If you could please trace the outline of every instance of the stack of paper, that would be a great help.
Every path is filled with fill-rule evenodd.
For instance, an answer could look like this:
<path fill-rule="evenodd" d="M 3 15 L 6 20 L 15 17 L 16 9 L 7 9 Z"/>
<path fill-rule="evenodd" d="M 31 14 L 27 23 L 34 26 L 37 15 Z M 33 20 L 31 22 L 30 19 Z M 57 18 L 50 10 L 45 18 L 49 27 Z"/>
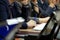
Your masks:
<path fill-rule="evenodd" d="M 43 30 L 44 26 L 45 28 L 46 23 L 41 23 L 43 24 L 39 24 L 32 29 L 36 30 Z"/>
<path fill-rule="evenodd" d="M 8 19 L 6 20 L 8 25 L 12 25 L 17 24 L 21 22 L 22 22 L 26 21 L 21 17 L 17 17 L 19 18 Z"/>
<path fill-rule="evenodd" d="M 17 19 L 8 19 L 6 20 L 8 25 L 18 24 L 19 22 L 18 23 Z"/>

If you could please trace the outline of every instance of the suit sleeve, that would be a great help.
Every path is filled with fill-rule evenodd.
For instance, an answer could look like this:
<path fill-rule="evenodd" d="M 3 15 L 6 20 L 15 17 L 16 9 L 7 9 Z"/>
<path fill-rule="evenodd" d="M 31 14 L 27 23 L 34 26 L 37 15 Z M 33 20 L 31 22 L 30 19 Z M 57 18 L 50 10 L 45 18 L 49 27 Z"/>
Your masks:
<path fill-rule="evenodd" d="M 45 10 L 44 11 L 41 7 L 40 10 L 42 15 L 46 17 L 49 16 L 53 13 L 53 8 L 49 7 Z"/>

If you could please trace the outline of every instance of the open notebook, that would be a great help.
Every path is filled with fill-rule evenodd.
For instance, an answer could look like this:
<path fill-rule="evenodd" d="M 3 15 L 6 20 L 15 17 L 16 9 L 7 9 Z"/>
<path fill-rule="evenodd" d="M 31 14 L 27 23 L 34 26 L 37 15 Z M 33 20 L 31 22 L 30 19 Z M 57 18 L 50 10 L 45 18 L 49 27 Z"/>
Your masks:
<path fill-rule="evenodd" d="M 44 26 L 45 28 L 46 23 L 42 23 L 37 25 L 32 29 L 37 30 L 43 30 Z"/>

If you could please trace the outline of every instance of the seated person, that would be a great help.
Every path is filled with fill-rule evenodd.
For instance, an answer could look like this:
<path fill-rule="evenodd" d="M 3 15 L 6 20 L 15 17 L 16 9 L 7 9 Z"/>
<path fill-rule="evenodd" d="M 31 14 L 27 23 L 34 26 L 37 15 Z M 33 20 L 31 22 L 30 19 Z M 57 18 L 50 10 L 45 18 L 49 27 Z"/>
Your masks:
<path fill-rule="evenodd" d="M 32 18 L 36 20 L 37 16 L 38 18 L 37 22 L 38 21 L 40 23 L 46 23 L 49 19 L 50 17 L 49 16 L 42 18 L 40 18 L 40 14 L 39 9 L 40 11 L 38 4 L 38 0 L 31 0 L 32 10 L 33 10 L 31 15 L 33 15 L 31 16 L 35 18 Z"/>
<path fill-rule="evenodd" d="M 21 28 L 25 28 L 23 29 L 29 28 L 33 28 L 36 24 L 36 22 L 32 20 L 27 21 L 28 19 L 28 17 L 30 13 L 30 9 L 29 2 L 28 1 L 30 0 L 20 0 L 20 3 L 14 0 L 9 0 L 9 4 L 10 2 L 9 6 L 12 14 L 12 18 L 21 17 L 23 17 L 25 20 L 25 22 L 23 23 Z M 27 2 L 28 2 L 28 3 L 27 4 Z"/>
<path fill-rule="evenodd" d="M 55 12 L 56 8 L 55 6 L 57 2 L 57 0 L 46 0 L 48 1 L 44 0 L 38 0 L 39 9 L 41 13 L 41 14 L 43 17 L 47 17 L 51 15 L 53 12 L 54 10 Z"/>

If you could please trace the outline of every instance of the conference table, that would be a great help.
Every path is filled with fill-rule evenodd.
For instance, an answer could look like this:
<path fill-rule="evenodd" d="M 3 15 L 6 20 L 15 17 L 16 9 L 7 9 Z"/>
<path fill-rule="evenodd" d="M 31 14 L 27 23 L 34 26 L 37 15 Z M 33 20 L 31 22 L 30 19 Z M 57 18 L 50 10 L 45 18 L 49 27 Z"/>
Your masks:
<path fill-rule="evenodd" d="M 30 35 L 35 36 L 39 36 L 39 34 L 40 34 L 42 30 L 38 30 L 30 29 L 19 29 L 15 35 L 15 40 L 24 40 L 24 37 L 26 37 Z M 51 29 L 48 30 L 48 27 L 45 31 L 45 34 L 50 33 Z"/>
<path fill-rule="evenodd" d="M 31 35 L 38 36 L 41 31 L 42 30 L 39 31 L 31 29 L 19 29 L 16 35 L 15 36 L 15 40 L 25 40 L 23 38 L 26 36 Z"/>
<path fill-rule="evenodd" d="M 29 36 L 33 36 L 38 37 L 42 30 L 38 30 L 30 29 L 19 29 L 15 35 L 15 40 L 24 40 L 25 36 L 27 38 Z M 52 30 L 48 28 L 44 31 L 45 33 L 46 34 L 52 32 L 50 31 Z M 49 29 L 49 30 L 48 31 L 48 29 Z"/>

